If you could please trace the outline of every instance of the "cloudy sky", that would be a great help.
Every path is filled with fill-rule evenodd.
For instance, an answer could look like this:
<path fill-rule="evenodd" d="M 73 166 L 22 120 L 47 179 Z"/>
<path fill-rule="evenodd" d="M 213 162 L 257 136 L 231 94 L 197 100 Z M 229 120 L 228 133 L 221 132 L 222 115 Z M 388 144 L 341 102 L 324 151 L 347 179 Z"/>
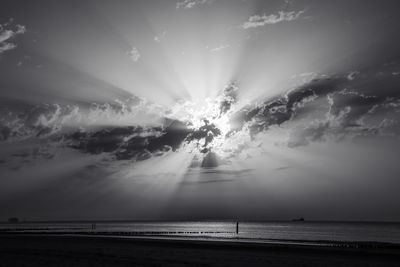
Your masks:
<path fill-rule="evenodd" d="M 224 219 L 257 220 L 292 219 L 300 216 L 317 220 L 400 220 L 399 206 L 400 170 L 398 160 L 400 144 L 400 26 L 398 15 L 400 4 L 395 1 L 243 0 L 65 1 L 2 0 L 0 13 L 0 221 L 12 216 L 33 220 L 128 219 Z"/>

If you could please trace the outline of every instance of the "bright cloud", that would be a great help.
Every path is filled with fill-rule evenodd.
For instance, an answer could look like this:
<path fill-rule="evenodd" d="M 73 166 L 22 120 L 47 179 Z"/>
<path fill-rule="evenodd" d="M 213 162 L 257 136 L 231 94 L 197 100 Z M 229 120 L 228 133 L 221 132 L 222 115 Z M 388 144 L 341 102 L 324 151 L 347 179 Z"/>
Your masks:
<path fill-rule="evenodd" d="M 297 12 L 293 11 L 288 12 L 284 11 L 279 11 L 279 13 L 277 14 L 265 15 L 267 14 L 259 15 L 254 15 L 249 18 L 243 25 L 242 23 L 242 28 L 246 29 L 259 27 L 264 26 L 268 24 L 274 24 L 285 21 L 293 21 L 299 18 L 305 11 L 306 10 L 302 10 Z"/>
<path fill-rule="evenodd" d="M 8 28 L 13 20 L 9 20 L 11 21 L 4 24 L 0 24 L 0 54 L 13 49 L 17 47 L 18 46 L 14 42 L 10 42 L 11 39 L 18 35 L 24 34 L 26 31 L 26 27 L 22 25 L 16 25 L 14 30 Z"/>
<path fill-rule="evenodd" d="M 157 36 L 154 37 L 154 41 L 157 42 L 161 42 L 165 37 L 167 33 L 167 31 L 163 31 L 161 35 Z"/>
<path fill-rule="evenodd" d="M 190 9 L 198 5 L 204 4 L 208 2 L 211 2 L 211 0 L 183 0 L 185 1 L 177 2 L 176 5 L 176 9 L 180 9 L 181 8 L 186 9 Z"/>
<path fill-rule="evenodd" d="M 130 51 L 127 52 L 127 56 L 128 54 L 129 56 L 130 57 L 132 61 L 137 62 L 140 58 L 141 56 L 138 49 L 136 47 L 132 47 Z"/>
<path fill-rule="evenodd" d="M 226 45 L 221 45 L 210 50 L 212 52 L 218 52 L 222 50 L 230 47 L 230 45 L 228 44 Z"/>
<path fill-rule="evenodd" d="M 13 43 L 0 43 L 0 54 L 2 54 L 2 53 L 13 49 L 17 47 L 17 45 Z"/>

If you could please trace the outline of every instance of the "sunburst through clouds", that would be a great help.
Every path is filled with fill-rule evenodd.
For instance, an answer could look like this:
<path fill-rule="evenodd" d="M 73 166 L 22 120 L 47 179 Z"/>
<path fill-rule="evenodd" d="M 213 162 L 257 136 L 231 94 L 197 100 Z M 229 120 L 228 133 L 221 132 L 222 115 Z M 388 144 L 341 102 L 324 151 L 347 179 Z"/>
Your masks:
<path fill-rule="evenodd" d="M 373 205 L 372 217 L 386 211 L 382 216 L 399 219 L 393 204 L 400 199 L 394 191 L 399 170 L 394 156 L 399 146 L 400 95 L 398 91 L 400 67 L 395 36 L 399 30 L 395 1 L 384 6 L 371 2 L 362 7 L 355 1 L 350 1 L 345 11 L 333 4 L 316 1 L 188 1 L 130 1 L 115 5 L 109 1 L 88 1 L 80 3 L 46 1 L 39 6 L 27 1 L 10 1 L 0 17 L 8 19 L 0 23 L 0 148 L 0 166 L 3 178 L 0 182 L 0 213 L 22 213 L 35 218 L 45 218 L 54 203 L 63 207 L 50 214 L 55 218 L 77 217 L 128 218 L 222 218 L 234 216 L 249 218 L 286 218 L 300 210 L 309 217 L 366 219 L 367 213 L 360 212 L 371 207 L 372 196 L 386 195 Z M 353 204 L 345 213 L 340 207 L 347 203 Z M 21 5 L 32 11 L 28 16 L 20 9 Z M 42 5 L 51 16 L 43 16 Z M 325 208 L 314 203 L 323 203 Z"/>

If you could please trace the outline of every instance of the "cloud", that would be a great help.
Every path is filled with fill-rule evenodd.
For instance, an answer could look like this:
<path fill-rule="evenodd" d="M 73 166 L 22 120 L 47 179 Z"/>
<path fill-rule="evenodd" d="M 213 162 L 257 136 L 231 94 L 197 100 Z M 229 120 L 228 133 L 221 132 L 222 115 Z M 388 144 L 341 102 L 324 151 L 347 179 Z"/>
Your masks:
<path fill-rule="evenodd" d="M 12 30 L 10 27 L 13 20 L 11 19 L 10 21 L 4 24 L 0 24 L 0 55 L 5 52 L 16 48 L 18 46 L 14 42 L 10 42 L 10 40 L 14 38 L 18 35 L 23 35 L 26 31 L 26 27 L 18 24 Z"/>
<path fill-rule="evenodd" d="M 236 84 L 232 83 L 226 88 L 224 90 L 221 95 L 217 98 L 219 105 L 220 110 L 219 115 L 220 116 L 228 112 L 237 101 L 238 95 L 238 89 L 239 89 Z"/>
<path fill-rule="evenodd" d="M 167 31 L 163 31 L 161 35 L 157 36 L 154 37 L 154 41 L 159 43 L 160 42 L 164 39 L 167 33 Z"/>
<path fill-rule="evenodd" d="M 11 145 L 29 140 L 46 144 L 51 143 L 53 147 L 66 147 L 92 155 L 106 155 L 113 160 L 142 161 L 181 149 L 187 149 L 199 156 L 198 166 L 207 167 L 216 166 L 234 157 L 245 157 L 259 148 L 258 138 L 265 134 L 280 130 L 279 143 L 292 148 L 307 145 L 313 142 L 355 140 L 359 137 L 380 136 L 400 137 L 400 93 L 397 88 L 399 76 L 393 76 L 391 69 L 384 71 L 379 68 L 368 73 L 360 70 L 356 79 L 348 79 L 348 72 L 331 76 L 321 76 L 281 95 L 266 100 L 257 104 L 252 104 L 238 110 L 237 104 L 239 88 L 233 83 L 220 93 L 213 103 L 213 115 L 201 119 L 202 124 L 194 126 L 192 118 L 184 116 L 178 117 L 168 108 L 160 109 L 139 98 L 135 98 L 100 104 L 93 103 L 89 109 L 73 105 L 47 104 L 25 106 L 24 110 L 15 109 L 20 106 L 7 102 L 9 107 L 0 104 L 0 141 Z M 225 133 L 218 123 L 219 118 L 225 119 L 231 128 Z M 186 109 L 185 103 L 181 103 L 179 108 Z M 378 83 L 380 90 L 375 90 Z"/>
<path fill-rule="evenodd" d="M 183 0 L 185 1 L 177 2 L 176 5 L 176 9 L 190 9 L 198 5 L 204 4 L 210 2 L 214 1 L 212 0 Z"/>
<path fill-rule="evenodd" d="M 5 52 L 13 49 L 17 47 L 17 45 L 13 43 L 7 43 L 3 42 L 5 43 L 0 43 L 0 54 L 4 53 Z"/>
<path fill-rule="evenodd" d="M 115 100 L 114 102 L 101 104 L 93 103 L 89 107 L 74 105 L 46 104 L 32 105 L 21 102 L 10 102 L 2 101 L 0 107 L 0 140 L 12 142 L 17 142 L 31 138 L 38 138 L 42 139 L 55 137 L 77 131 L 87 132 L 104 127 L 122 127 L 130 125 L 161 125 L 163 110 L 142 99 L 136 97 L 132 97 L 122 100 Z"/>
<path fill-rule="evenodd" d="M 284 11 L 279 11 L 278 15 L 274 14 L 268 15 L 265 14 L 261 15 L 254 15 L 250 17 L 249 17 L 248 21 L 247 21 L 241 25 L 242 28 L 247 29 L 251 28 L 255 28 L 267 25 L 268 24 L 274 24 L 285 21 L 293 21 L 299 18 L 305 11 L 306 10 L 302 10 L 297 12 L 293 11 L 288 12 Z"/>
<path fill-rule="evenodd" d="M 354 71 L 350 72 L 347 76 L 348 79 L 350 80 L 354 80 L 359 73 L 358 71 Z"/>
<path fill-rule="evenodd" d="M 26 31 L 26 27 L 22 25 L 17 24 L 16 27 L 16 32 L 14 33 L 19 34 L 24 34 Z"/>
<path fill-rule="evenodd" d="M 15 109 L 15 105 L 10 104 L 10 107 L 1 107 L 0 120 L 0 144 L 16 145 L 25 142 L 37 142 L 43 144 L 43 148 L 47 151 L 46 146 L 50 143 L 52 147 L 65 148 L 70 148 L 92 155 L 102 154 L 111 156 L 115 160 L 129 160 L 140 161 L 165 154 L 170 151 L 175 151 L 182 145 L 189 134 L 192 130 L 187 128 L 186 123 L 161 117 L 151 123 L 147 114 L 155 112 L 154 116 L 162 116 L 165 112 L 154 110 L 152 106 L 134 98 L 113 103 L 99 104 L 93 103 L 88 111 L 82 107 L 56 104 L 49 104 L 33 105 L 25 104 L 22 110 Z M 147 117 L 147 126 L 145 121 L 137 123 L 135 118 L 139 116 L 141 118 Z"/>
<path fill-rule="evenodd" d="M 0 33 L 0 43 L 2 43 L 10 38 L 14 36 L 14 32 L 10 30 L 5 30 L 1 32 Z"/>
<path fill-rule="evenodd" d="M 177 120 L 166 120 L 163 126 L 157 127 L 125 126 L 127 127 L 110 127 L 91 132 L 77 132 L 63 136 L 69 147 L 79 150 L 83 152 L 92 154 L 109 153 L 114 156 L 116 160 L 127 160 L 142 161 L 153 157 L 160 156 L 170 151 L 176 151 L 182 144 L 191 131 L 184 123 Z"/>
<path fill-rule="evenodd" d="M 222 50 L 230 47 L 230 46 L 228 43 L 227 45 L 223 45 L 216 47 L 212 49 L 210 49 L 210 52 L 218 52 Z"/>
<path fill-rule="evenodd" d="M 205 119 L 203 126 L 193 127 L 190 120 L 164 117 L 169 108 L 159 109 L 134 96 L 132 99 L 117 100 L 113 103 L 106 103 L 102 104 L 92 103 L 89 109 L 76 105 L 46 104 L 34 105 L 22 103 L 16 104 L 6 102 L 6 106 L 1 106 L 0 121 L 0 141 L 12 145 L 30 140 L 34 140 L 43 144 L 51 143 L 53 147 L 70 148 L 92 155 L 109 155 L 114 160 L 124 160 L 141 161 L 175 151 L 187 145 L 197 153 L 202 153 L 204 158 L 202 166 L 209 166 L 217 164 L 210 155 L 210 147 L 213 140 L 221 135 L 221 130 L 213 123 Z M 233 84 L 225 89 L 217 99 L 215 103 L 215 116 L 219 117 L 230 112 L 237 99 L 237 87 Z"/>
<path fill-rule="evenodd" d="M 140 58 L 141 56 L 138 49 L 136 47 L 132 47 L 130 51 L 127 52 L 127 54 L 131 59 L 132 61 L 137 62 Z"/>
<path fill-rule="evenodd" d="M 285 142 L 290 147 L 305 146 L 312 142 L 354 140 L 361 136 L 375 136 L 400 137 L 400 94 L 397 89 L 398 79 L 391 74 L 391 70 L 385 71 L 379 68 L 365 72 L 358 71 L 357 79 L 349 79 L 349 73 L 338 74 L 332 77 L 327 77 L 313 80 L 280 96 L 269 99 L 258 105 L 245 107 L 232 116 L 231 125 L 235 125 L 234 131 L 239 132 L 248 130 L 253 138 L 259 134 L 263 134 L 278 128 L 283 129 L 288 138 Z M 378 83 L 380 90 L 374 88 Z"/>

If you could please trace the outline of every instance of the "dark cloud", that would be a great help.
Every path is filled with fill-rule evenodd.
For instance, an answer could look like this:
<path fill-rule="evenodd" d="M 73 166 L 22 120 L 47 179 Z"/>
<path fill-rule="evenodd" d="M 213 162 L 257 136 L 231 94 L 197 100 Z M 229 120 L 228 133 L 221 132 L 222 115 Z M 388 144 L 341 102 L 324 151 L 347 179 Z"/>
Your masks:
<path fill-rule="evenodd" d="M 0 124 L 0 141 L 3 141 L 8 139 L 11 133 L 11 129 L 4 125 Z"/>
<path fill-rule="evenodd" d="M 34 148 L 29 148 L 20 153 L 14 154 L 14 158 L 23 156 L 28 159 L 41 158 L 51 158 L 55 156 L 50 151 L 52 147 L 67 147 L 78 150 L 84 153 L 93 154 L 108 153 L 118 160 L 143 160 L 160 155 L 167 151 L 178 149 L 190 132 L 185 123 L 176 120 L 164 119 L 163 123 L 159 122 L 159 126 L 124 126 L 125 123 L 137 124 L 134 120 L 136 114 L 144 115 L 153 107 L 144 104 L 135 98 L 130 98 L 126 100 L 102 104 L 92 103 L 89 108 L 69 105 L 49 104 L 32 105 L 28 104 L 2 106 L 2 110 L 0 118 L 0 140 L 12 144 L 17 144 L 25 140 L 42 140 L 43 142 Z M 126 122 L 119 121 L 126 116 Z"/>
<path fill-rule="evenodd" d="M 185 123 L 177 120 L 166 119 L 165 125 L 167 125 L 161 136 L 156 138 L 149 143 L 149 151 L 156 151 L 161 147 L 166 146 L 170 148 L 174 151 L 180 147 L 180 146 L 190 133 L 192 133 L 192 130 L 188 129 Z"/>
<path fill-rule="evenodd" d="M 151 157 L 161 155 L 169 150 L 176 151 L 181 145 L 190 132 L 186 125 L 180 121 L 167 119 L 165 123 L 167 127 L 157 127 L 145 128 L 138 126 L 118 127 L 106 129 L 102 129 L 94 132 L 76 132 L 66 137 L 71 143 L 69 146 L 87 153 L 95 154 L 104 153 L 112 153 L 119 160 L 124 160 L 133 159 L 138 161 L 147 159 Z"/>
<path fill-rule="evenodd" d="M 224 90 L 221 96 L 220 107 L 220 116 L 224 114 L 230 110 L 233 104 L 237 102 L 238 94 L 238 88 L 236 84 L 232 83 L 226 88 Z"/>
<path fill-rule="evenodd" d="M 266 101 L 260 105 L 245 108 L 233 115 L 231 122 L 234 127 L 233 131 L 239 131 L 247 124 L 252 136 L 269 129 L 273 126 L 285 126 L 290 132 L 289 146 L 307 145 L 309 142 L 324 141 L 330 138 L 338 140 L 348 137 L 367 134 L 378 135 L 388 131 L 388 125 L 392 130 L 390 134 L 399 135 L 400 133 L 392 124 L 399 124 L 399 108 L 400 94 L 398 90 L 400 79 L 384 66 L 380 66 L 377 68 L 354 72 L 351 77 L 347 74 L 312 80 L 312 81 L 285 94 Z M 375 124 L 367 123 L 368 118 L 374 118 Z M 390 123 L 386 117 L 391 115 Z M 296 125 L 292 129 L 291 125 Z"/>
<path fill-rule="evenodd" d="M 16 100 L 11 101 L 8 99 L 0 99 L 0 140 L 18 141 L 34 137 L 41 138 L 46 138 L 64 134 L 67 132 L 74 132 L 78 128 L 82 128 L 84 132 L 94 127 L 101 127 L 106 128 L 111 124 L 115 124 L 116 120 L 124 125 L 124 119 L 135 124 L 135 116 L 138 112 L 140 116 L 146 116 L 146 112 L 152 112 L 150 107 L 144 106 L 140 99 L 131 96 L 123 101 L 117 100 L 111 103 L 96 103 L 75 105 L 61 104 L 33 104 Z"/>
<path fill-rule="evenodd" d="M 290 137 L 287 144 L 291 147 L 306 145 L 312 142 L 321 142 L 331 139 L 338 140 L 368 135 L 400 135 L 399 126 L 400 94 L 397 89 L 400 79 L 400 75 L 393 75 L 396 63 L 376 69 L 367 69 L 313 80 L 280 96 L 269 99 L 256 106 L 248 106 L 231 115 L 232 132 L 225 137 L 230 138 L 234 133 L 248 128 L 252 137 L 275 126 L 286 127 Z M 152 106 L 144 106 L 140 99 L 133 97 L 126 100 L 100 104 L 92 103 L 87 109 L 78 106 L 54 104 L 2 106 L 2 115 L 0 119 L 0 140 L 13 142 L 30 138 L 49 140 L 52 146 L 66 146 L 90 154 L 108 153 L 118 160 L 129 160 L 140 161 L 179 149 L 184 143 L 195 143 L 199 151 L 205 155 L 197 164 L 203 168 L 219 166 L 217 155 L 212 151 L 211 142 L 221 134 L 221 130 L 207 119 L 203 119 L 203 125 L 196 129 L 191 126 L 191 122 L 159 117 L 163 120 L 158 126 L 144 126 L 134 122 L 131 126 L 115 125 L 103 118 L 118 118 L 137 113 L 141 108 L 151 110 Z M 218 96 L 219 117 L 230 112 L 238 97 L 238 87 L 232 83 Z M 44 148 L 38 152 L 30 151 L 32 157 L 51 158 L 55 155 Z M 92 125 L 87 124 L 90 115 L 101 119 Z"/>
<path fill-rule="evenodd" d="M 145 106 L 135 98 L 130 98 L 126 100 L 102 104 L 92 103 L 89 108 L 82 108 L 76 105 L 44 104 L 37 105 L 27 104 L 17 108 L 10 106 L 4 106 L 0 122 L 0 137 L 2 141 L 17 142 L 31 138 L 44 140 L 54 146 L 60 146 L 72 148 L 88 154 L 95 154 L 108 153 L 118 160 L 132 160 L 139 161 L 164 154 L 169 151 L 175 151 L 185 143 L 195 142 L 200 152 L 206 154 L 210 151 L 209 145 L 215 137 L 220 135 L 221 131 L 212 123 L 204 118 L 204 125 L 197 129 L 189 128 L 190 122 L 184 122 L 174 119 L 164 118 L 162 123 L 158 126 L 125 126 L 117 124 L 113 127 L 113 121 L 107 121 L 107 118 L 119 118 L 138 113 L 138 108 L 151 109 L 151 106 Z M 225 102 L 221 103 L 221 112 L 227 112 L 236 98 L 236 88 L 231 87 L 224 91 L 222 98 Z M 27 152 L 33 157 L 40 156 L 47 158 L 53 157 L 53 154 L 42 153 L 33 155 L 34 151 Z M 216 165 L 216 163 L 210 163 L 208 155 L 202 165 L 206 166 Z"/>
<path fill-rule="evenodd" d="M 17 36 L 25 33 L 26 31 L 26 27 L 22 25 L 18 24 L 14 25 L 14 20 L 11 18 L 9 21 L 3 24 L 0 24 L 0 55 L 6 52 L 16 48 L 17 46 L 13 39 Z"/>
<path fill-rule="evenodd" d="M 314 80 L 309 83 L 291 91 L 285 95 L 276 97 L 266 101 L 260 105 L 253 107 L 247 107 L 232 116 L 232 124 L 237 126 L 235 130 L 237 130 L 243 127 L 245 123 L 249 123 L 252 135 L 268 129 L 271 126 L 280 125 L 292 119 L 295 111 L 299 106 L 303 106 L 310 99 L 319 97 L 323 97 L 330 93 L 337 91 L 344 80 L 343 78 L 332 79 L 328 78 L 329 79 Z"/>
<path fill-rule="evenodd" d="M 209 123 L 209 121 L 205 119 L 203 120 L 204 124 L 204 125 L 194 130 L 188 136 L 186 140 L 189 142 L 196 141 L 197 145 L 199 148 L 201 153 L 206 153 L 210 150 L 209 143 L 213 141 L 214 137 L 217 136 L 221 135 L 221 131 L 213 123 Z M 199 144 L 201 140 L 204 140 L 204 144 L 202 145 Z"/>

